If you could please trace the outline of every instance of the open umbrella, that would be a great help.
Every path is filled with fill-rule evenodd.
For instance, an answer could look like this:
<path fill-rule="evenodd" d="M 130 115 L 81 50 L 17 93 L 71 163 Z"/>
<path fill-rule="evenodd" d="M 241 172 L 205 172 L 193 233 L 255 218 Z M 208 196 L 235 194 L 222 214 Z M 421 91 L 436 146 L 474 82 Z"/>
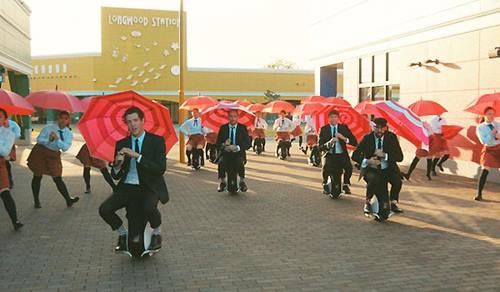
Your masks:
<path fill-rule="evenodd" d="M 463 128 L 463 127 L 455 125 L 444 125 L 443 124 L 442 129 L 443 138 L 448 140 L 453 139 L 456 135 L 460 134 L 459 133 Z"/>
<path fill-rule="evenodd" d="M 194 96 L 185 101 L 179 108 L 182 109 L 192 111 L 190 110 L 198 109 L 201 111 L 205 109 L 213 106 L 219 103 L 218 102 L 217 100 L 211 97 L 207 96 Z"/>
<path fill-rule="evenodd" d="M 265 107 L 265 105 L 258 103 L 254 103 L 256 104 L 252 104 L 246 107 L 249 111 L 254 113 L 257 112 L 262 112 Z"/>
<path fill-rule="evenodd" d="M 13 115 L 17 114 L 22 115 L 31 115 L 35 110 L 33 106 L 21 96 L 16 93 L 2 89 L 0 87 L 0 107 L 7 111 L 8 115 Z"/>
<path fill-rule="evenodd" d="M 107 161 L 114 161 L 114 149 L 117 141 L 129 135 L 127 126 L 123 120 L 124 112 L 130 107 L 135 106 L 144 111 L 145 130 L 151 133 L 164 137 L 167 153 L 178 140 L 170 117 L 169 110 L 161 104 L 148 99 L 133 91 L 125 91 L 113 94 L 95 97 L 91 101 L 87 111 L 84 114 L 77 126 L 87 144 L 91 156 Z"/>
<path fill-rule="evenodd" d="M 420 148 L 424 145 L 429 145 L 429 139 L 428 134 L 425 130 L 421 119 L 414 113 L 410 110 L 393 101 L 377 101 L 372 103 L 380 112 L 382 117 L 386 119 L 388 123 L 388 125 L 394 133 L 404 138 L 413 144 L 418 148 Z"/>
<path fill-rule="evenodd" d="M 220 103 L 212 107 L 206 109 L 202 112 L 201 119 L 204 127 L 211 128 L 214 132 L 218 132 L 220 127 L 225 124 L 229 122 L 228 115 L 228 111 L 233 110 L 237 110 L 239 117 L 238 123 L 244 124 L 248 129 L 252 128 L 254 124 L 254 114 L 242 106 L 234 103 Z"/>
<path fill-rule="evenodd" d="M 39 91 L 30 94 L 26 99 L 29 103 L 36 107 L 47 109 L 51 109 L 67 111 L 71 113 L 80 112 L 84 112 L 84 106 L 80 100 L 74 96 L 64 92 L 60 91 Z"/>
<path fill-rule="evenodd" d="M 325 105 L 321 103 L 317 102 L 307 102 L 301 104 L 297 106 L 293 112 L 293 115 L 301 115 L 299 116 L 310 115 L 316 113 L 325 107 Z"/>
<path fill-rule="evenodd" d="M 94 97 L 95 96 L 91 96 L 87 97 L 81 100 L 81 102 L 83 106 L 84 112 L 88 109 L 88 105 L 89 106 L 91 101 Z"/>
<path fill-rule="evenodd" d="M 288 102 L 280 100 L 276 100 L 267 104 L 262 112 L 271 113 L 279 113 L 284 110 L 284 111 L 288 113 L 293 111 L 295 108 L 295 106 Z"/>
<path fill-rule="evenodd" d="M 500 93 L 494 93 L 490 94 L 486 94 L 473 101 L 465 110 L 465 111 L 477 114 L 479 115 L 483 115 L 484 113 L 485 108 L 489 107 L 493 107 L 494 108 L 496 112 L 496 116 L 499 117 L 500 115 Z"/>
<path fill-rule="evenodd" d="M 330 104 L 326 106 L 315 114 L 313 116 L 315 123 L 316 129 L 319 129 L 325 125 L 329 123 L 329 115 L 330 111 L 335 110 L 339 111 L 339 122 L 347 125 L 350 129 L 355 137 L 359 142 L 363 137 L 363 136 L 371 131 L 370 124 L 368 120 L 353 108 L 351 106 Z"/>
<path fill-rule="evenodd" d="M 235 104 L 241 105 L 245 107 L 246 107 L 252 104 L 252 103 L 246 100 L 238 100 L 234 102 L 237 103 Z"/>
<path fill-rule="evenodd" d="M 362 102 L 355 106 L 354 108 L 359 112 L 362 114 L 370 115 L 374 115 L 378 117 L 382 116 L 381 115 L 379 111 L 373 104 L 371 101 L 362 101 Z"/>
<path fill-rule="evenodd" d="M 314 102 L 323 102 L 325 99 L 325 97 L 321 96 L 308 96 L 301 100 L 301 103 Z"/>
<path fill-rule="evenodd" d="M 440 115 L 448 111 L 442 106 L 438 103 L 430 100 L 419 100 L 419 101 L 412 103 L 408 108 L 413 111 L 413 112 L 419 116 Z"/>
<path fill-rule="evenodd" d="M 338 97 L 329 97 L 324 99 L 323 103 L 330 104 L 340 105 L 349 106 L 353 107 L 352 106 L 348 101 L 342 98 Z"/>

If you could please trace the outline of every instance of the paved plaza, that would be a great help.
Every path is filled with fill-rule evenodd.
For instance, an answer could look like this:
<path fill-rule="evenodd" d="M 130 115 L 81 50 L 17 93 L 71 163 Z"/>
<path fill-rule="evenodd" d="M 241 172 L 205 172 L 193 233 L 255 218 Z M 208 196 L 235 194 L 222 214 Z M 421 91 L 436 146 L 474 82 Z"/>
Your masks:
<path fill-rule="evenodd" d="M 177 145 L 169 155 L 166 177 L 172 200 L 161 208 L 163 220 L 162 231 L 164 239 L 163 248 L 155 257 L 145 260 L 136 260 L 112 253 L 117 237 L 97 214 L 98 206 L 111 192 L 98 172 L 92 171 L 93 193 L 85 196 L 81 165 L 74 157 L 83 141 L 77 138 L 71 150 L 63 156 L 65 180 L 72 194 L 80 196 L 82 200 L 69 210 L 49 176 L 43 179 L 41 197 L 42 209 L 33 209 L 30 185 L 31 174 L 25 166 L 30 147 L 19 147 L 18 160 L 13 169 L 16 183 L 13 193 L 24 228 L 14 233 L 3 207 L 0 214 L 0 291 L 398 291 L 426 290 L 443 291 L 499 291 L 500 285 L 500 185 L 488 184 L 484 194 L 485 202 L 473 202 L 476 180 L 450 175 L 440 175 L 430 183 L 418 170 L 410 182 L 404 182 L 400 206 L 406 211 L 383 224 L 368 220 L 362 213 L 365 189 L 364 182 L 357 182 L 358 173 L 353 174 L 353 194 L 334 201 L 321 194 L 320 170 L 307 165 L 305 156 L 297 151 L 296 143 L 289 161 L 280 161 L 273 156 L 274 144 L 270 142 L 263 156 L 248 153 L 247 173 L 249 192 L 234 196 L 217 192 L 216 167 L 208 162 L 206 168 L 196 172 L 178 163 Z"/>

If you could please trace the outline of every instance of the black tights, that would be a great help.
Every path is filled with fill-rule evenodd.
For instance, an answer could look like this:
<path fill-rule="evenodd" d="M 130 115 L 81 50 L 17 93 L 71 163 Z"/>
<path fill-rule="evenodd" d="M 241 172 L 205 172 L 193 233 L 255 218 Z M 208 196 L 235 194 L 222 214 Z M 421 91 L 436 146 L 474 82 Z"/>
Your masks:
<path fill-rule="evenodd" d="M 6 190 L 0 194 L 0 196 L 3 201 L 6 210 L 13 224 L 17 222 L 18 221 L 17 214 L 16 206 L 14 201 L 10 193 L 10 191 Z"/>
<path fill-rule="evenodd" d="M 102 168 L 100 170 L 105 180 L 111 187 L 113 189 L 115 188 L 115 184 L 107 168 Z M 83 172 L 83 176 L 86 186 L 87 189 L 90 189 L 91 185 L 90 184 L 91 177 L 90 173 L 91 169 L 90 167 L 84 167 Z"/>
<path fill-rule="evenodd" d="M 62 179 L 62 177 L 52 177 L 54 182 L 55 183 L 58 190 L 65 200 L 68 202 L 71 200 L 66 186 Z M 39 203 L 39 195 L 41 184 L 42 176 L 34 176 L 32 180 L 32 184 L 31 185 L 34 199 L 35 203 Z"/>

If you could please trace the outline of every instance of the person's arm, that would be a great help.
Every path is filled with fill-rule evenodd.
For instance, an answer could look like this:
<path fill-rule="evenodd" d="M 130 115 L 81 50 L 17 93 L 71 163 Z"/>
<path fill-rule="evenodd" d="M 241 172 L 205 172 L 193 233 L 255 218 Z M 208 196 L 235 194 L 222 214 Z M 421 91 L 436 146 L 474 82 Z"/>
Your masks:
<path fill-rule="evenodd" d="M 263 124 L 263 129 L 266 130 L 267 130 L 268 126 L 268 125 L 265 119 L 261 119 L 261 120 Z"/>
<path fill-rule="evenodd" d="M 352 132 L 347 125 L 346 127 L 345 125 L 346 131 L 346 137 L 347 139 L 346 144 L 349 144 L 353 146 L 357 146 L 358 144 L 356 137 L 354 136 Z"/>
<path fill-rule="evenodd" d="M 43 128 L 36 139 L 37 143 L 47 146 L 49 143 L 49 130 L 47 126 Z"/>
<path fill-rule="evenodd" d="M 142 166 L 146 171 L 152 174 L 159 175 L 163 175 L 166 170 L 166 150 L 165 141 L 163 137 L 159 137 L 154 144 L 153 151 L 154 155 L 150 158 L 142 156 L 137 160 L 138 164 Z"/>
<path fill-rule="evenodd" d="M 183 122 L 179 128 L 179 131 L 186 136 L 189 136 L 188 126 L 189 126 L 188 124 L 189 120 L 187 120 Z"/>
<path fill-rule="evenodd" d="M 239 146 L 239 149 L 237 149 L 237 152 L 241 151 L 245 151 L 251 148 L 251 144 L 250 139 L 248 133 L 247 127 L 243 125 L 242 125 L 236 129 L 241 131 L 241 134 L 242 140 Z"/>
<path fill-rule="evenodd" d="M 15 121 L 9 120 L 9 127 L 11 130 L 15 135 L 15 139 L 17 139 L 21 137 L 21 129 L 20 127 Z"/>
<path fill-rule="evenodd" d="M 486 145 L 490 144 L 494 142 L 494 135 L 491 135 L 491 131 L 489 127 L 484 124 L 482 124 L 477 127 L 476 132 L 477 136 L 481 143 L 481 144 Z"/>
<path fill-rule="evenodd" d="M 215 144 L 217 149 L 222 150 L 223 150 L 225 142 L 225 140 L 223 132 L 225 132 L 225 127 L 221 127 L 219 130 L 217 137 L 216 144 Z"/>
<path fill-rule="evenodd" d="M 329 141 L 326 141 L 326 135 L 324 128 L 325 129 L 324 127 L 320 129 L 318 144 L 321 151 L 327 150 L 326 149 L 326 143 Z"/>
<path fill-rule="evenodd" d="M 364 158 L 367 147 L 368 141 L 368 136 L 365 136 L 360 142 L 355 149 L 352 154 L 352 160 L 363 166 L 365 164 L 366 166 L 367 162 L 367 159 Z"/>
<path fill-rule="evenodd" d="M 277 131 L 279 127 L 279 122 L 278 124 L 279 119 L 276 119 L 274 122 L 273 126 L 273 130 L 276 131 Z"/>
<path fill-rule="evenodd" d="M 404 158 L 404 156 L 400 145 L 396 135 L 394 135 L 394 134 L 390 136 L 391 153 L 386 153 L 385 157 L 383 158 L 389 162 L 402 162 Z"/>
<path fill-rule="evenodd" d="M 64 136 L 64 140 L 63 142 L 60 138 L 55 141 L 56 144 L 58 148 L 65 152 L 71 147 L 73 139 L 73 135 L 71 131 L 65 131 L 62 133 L 67 132 L 68 134 Z"/>
<path fill-rule="evenodd" d="M 9 156 L 10 153 L 14 143 L 15 137 L 15 136 L 10 130 L 6 130 L 5 133 L 2 133 L 2 139 L 0 139 L 0 157 L 5 157 Z"/>

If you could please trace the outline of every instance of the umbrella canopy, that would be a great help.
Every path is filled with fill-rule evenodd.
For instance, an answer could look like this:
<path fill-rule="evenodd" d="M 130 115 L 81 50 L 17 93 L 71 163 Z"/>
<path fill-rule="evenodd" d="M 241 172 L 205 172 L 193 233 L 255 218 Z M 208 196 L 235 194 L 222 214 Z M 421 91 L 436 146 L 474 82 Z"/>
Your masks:
<path fill-rule="evenodd" d="M 267 104 L 263 110 L 263 112 L 270 113 L 279 113 L 284 110 L 284 111 L 288 113 L 293 111 L 295 108 L 295 106 L 288 102 L 280 100 L 276 100 Z"/>
<path fill-rule="evenodd" d="M 323 102 L 327 104 L 333 104 L 337 105 L 352 106 L 348 101 L 342 98 L 338 97 L 327 97 L 329 98 L 325 98 Z"/>
<path fill-rule="evenodd" d="M 246 100 L 238 100 L 233 103 L 235 103 L 239 105 L 241 105 L 245 107 L 246 107 L 252 104 L 252 103 Z"/>
<path fill-rule="evenodd" d="M 321 96 L 309 96 L 301 100 L 301 103 L 314 102 L 323 102 L 325 99 L 325 97 Z"/>
<path fill-rule="evenodd" d="M 293 112 L 293 115 L 298 115 L 302 116 L 307 115 L 311 115 L 323 109 L 325 106 L 324 104 L 317 102 L 307 102 L 301 104 L 297 106 Z"/>
<path fill-rule="evenodd" d="M 499 117 L 500 115 L 500 93 L 494 93 L 492 94 L 487 94 L 483 95 L 471 103 L 465 110 L 465 111 L 473 113 L 480 115 L 483 115 L 484 113 L 485 108 L 489 107 L 493 107 L 494 108 L 496 112 L 496 116 Z"/>
<path fill-rule="evenodd" d="M 0 87 L 0 107 L 7 111 L 9 115 L 19 114 L 20 115 L 31 115 L 36 109 L 24 98 L 16 93 L 2 89 Z"/>
<path fill-rule="evenodd" d="M 411 104 L 408 108 L 413 111 L 413 112 L 419 116 L 440 115 L 448 111 L 442 106 L 438 103 L 430 100 L 420 100 L 416 102 Z"/>
<path fill-rule="evenodd" d="M 249 111 L 254 113 L 257 112 L 262 112 L 264 110 L 265 106 L 265 105 L 258 103 L 254 103 L 256 104 L 252 104 L 246 107 Z"/>
<path fill-rule="evenodd" d="M 83 106 L 84 112 L 87 111 L 88 107 L 89 106 L 91 101 L 94 97 L 95 96 L 91 96 L 87 97 L 81 100 L 81 102 Z"/>
<path fill-rule="evenodd" d="M 453 139 L 463 128 L 463 127 L 455 125 L 444 125 L 442 126 L 442 130 L 443 138 L 444 138 L 448 140 Z"/>
<path fill-rule="evenodd" d="M 127 126 L 123 120 L 124 112 L 130 107 L 135 106 L 144 111 L 145 130 L 151 133 L 164 137 L 166 146 L 167 153 L 178 140 L 175 131 L 168 109 L 159 103 L 155 102 L 144 97 L 133 91 L 126 91 L 113 94 L 95 97 L 91 101 L 87 111 L 77 125 L 89 149 L 91 156 L 107 161 L 113 161 L 115 145 L 117 141 L 129 135 Z"/>
<path fill-rule="evenodd" d="M 217 100 L 211 97 L 207 96 L 194 96 L 185 101 L 180 107 L 180 109 L 188 110 L 190 111 L 195 109 L 199 109 L 200 111 L 218 104 Z"/>
<path fill-rule="evenodd" d="M 229 122 L 228 111 L 233 110 L 237 110 L 239 117 L 238 123 L 245 125 L 248 129 L 253 128 L 254 124 L 254 114 L 242 106 L 234 103 L 221 103 L 203 111 L 201 117 L 203 126 L 209 128 L 215 132 L 218 132 L 220 127 L 225 124 Z"/>
<path fill-rule="evenodd" d="M 413 144 L 418 148 L 420 148 L 424 145 L 429 145 L 429 139 L 427 131 L 426 131 L 420 118 L 410 110 L 393 101 L 377 101 L 372 104 L 380 111 L 382 117 L 388 121 L 388 125 L 394 133 L 404 138 Z"/>
<path fill-rule="evenodd" d="M 375 107 L 371 101 L 364 101 L 356 105 L 355 109 L 362 114 L 370 115 L 374 115 L 380 118 L 381 114 L 377 108 Z"/>
<path fill-rule="evenodd" d="M 51 109 L 67 111 L 71 113 L 80 112 L 84 112 L 84 106 L 80 100 L 74 96 L 61 91 L 39 91 L 30 94 L 26 99 L 29 103 L 36 107 L 47 109 Z"/>
<path fill-rule="evenodd" d="M 370 132 L 371 130 L 370 124 L 368 120 L 353 108 L 351 106 L 339 105 L 335 105 L 334 104 L 325 106 L 313 116 L 316 128 L 318 130 L 329 122 L 329 115 L 330 111 L 335 110 L 339 111 L 339 122 L 347 125 L 350 129 L 355 137 L 359 142 L 363 137 L 363 136 Z"/>

